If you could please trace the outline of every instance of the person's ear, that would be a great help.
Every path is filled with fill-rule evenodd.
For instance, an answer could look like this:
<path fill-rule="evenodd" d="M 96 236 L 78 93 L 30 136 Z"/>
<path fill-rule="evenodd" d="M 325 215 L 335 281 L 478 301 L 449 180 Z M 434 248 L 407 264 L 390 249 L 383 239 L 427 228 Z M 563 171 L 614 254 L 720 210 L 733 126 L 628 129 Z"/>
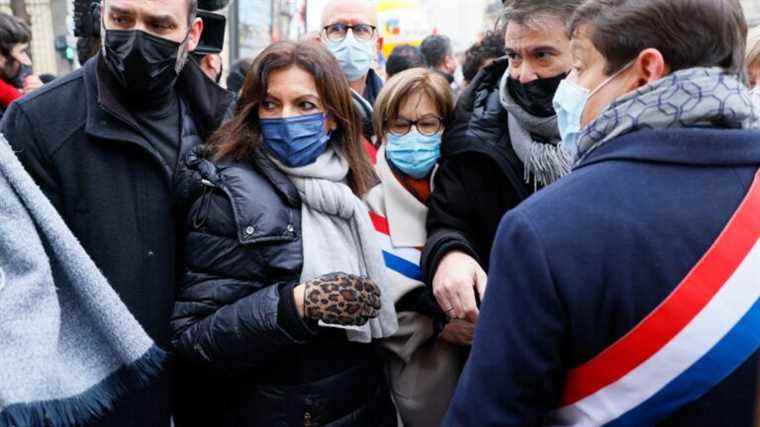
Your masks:
<path fill-rule="evenodd" d="M 632 91 L 662 78 L 670 73 L 670 69 L 665 60 L 662 54 L 659 50 L 653 48 L 649 48 L 642 51 L 638 56 L 633 66 L 634 78 L 630 79 L 627 90 Z"/>
<path fill-rule="evenodd" d="M 383 47 L 384 43 L 384 38 L 379 36 L 377 36 L 376 44 L 376 48 L 378 52 L 382 52 Z M 375 31 L 379 31 L 379 28 L 378 30 Z"/>
<path fill-rule="evenodd" d="M 199 44 L 201 35 L 203 30 L 203 21 L 200 17 L 196 17 L 190 27 L 188 35 L 188 51 L 191 52 L 195 50 Z"/>

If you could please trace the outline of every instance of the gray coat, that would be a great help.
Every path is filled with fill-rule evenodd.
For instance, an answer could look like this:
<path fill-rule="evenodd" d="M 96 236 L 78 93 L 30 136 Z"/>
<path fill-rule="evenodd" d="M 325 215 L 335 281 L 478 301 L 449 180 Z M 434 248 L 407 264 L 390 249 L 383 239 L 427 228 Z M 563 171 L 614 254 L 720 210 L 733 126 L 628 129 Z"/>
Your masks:
<path fill-rule="evenodd" d="M 0 426 L 62 426 L 87 425 L 112 409 L 121 398 L 153 381 L 164 368 L 166 356 L 153 342 L 130 313 L 69 230 L 48 200 L 25 171 L 5 139 L 0 136 Z"/>

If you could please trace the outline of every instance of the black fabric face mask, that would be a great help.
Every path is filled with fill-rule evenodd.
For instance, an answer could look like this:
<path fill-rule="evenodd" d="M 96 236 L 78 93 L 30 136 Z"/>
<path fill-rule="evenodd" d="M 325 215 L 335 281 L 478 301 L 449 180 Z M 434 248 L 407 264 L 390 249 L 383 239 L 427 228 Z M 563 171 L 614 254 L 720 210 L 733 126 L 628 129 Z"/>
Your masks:
<path fill-rule="evenodd" d="M 23 84 L 26 77 L 32 74 L 32 67 L 22 63 L 13 57 L 6 59 L 6 64 L 2 71 L 2 74 L 5 80 L 16 88 L 23 88 Z M 19 66 L 14 76 L 10 74 L 14 73 L 11 71 L 17 63 Z"/>
<path fill-rule="evenodd" d="M 186 52 L 178 59 L 181 48 L 187 40 L 179 43 L 137 30 L 106 30 L 104 46 L 106 63 L 124 92 L 129 100 L 144 100 L 149 102 L 153 99 L 163 98 L 171 92 L 187 56 Z"/>
<path fill-rule="evenodd" d="M 552 105 L 554 96 L 560 83 L 567 76 L 567 72 L 550 78 L 540 78 L 531 82 L 523 84 L 509 76 L 507 84 L 509 92 L 514 101 L 529 113 L 538 117 L 550 117 L 556 114 Z"/>

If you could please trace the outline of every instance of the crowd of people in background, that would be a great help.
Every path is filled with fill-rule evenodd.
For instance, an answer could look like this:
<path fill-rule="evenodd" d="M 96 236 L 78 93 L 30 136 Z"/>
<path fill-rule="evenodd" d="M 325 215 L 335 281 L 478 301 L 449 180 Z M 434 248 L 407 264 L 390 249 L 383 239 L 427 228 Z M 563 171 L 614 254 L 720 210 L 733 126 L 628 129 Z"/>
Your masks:
<path fill-rule="evenodd" d="M 383 59 L 377 8 L 366 0 L 329 0 L 320 14 L 320 31 L 270 45 L 255 57 L 238 59 L 225 71 L 218 50 L 199 49 L 204 28 L 196 0 L 104 0 L 100 5 L 101 49 L 68 76 L 37 76 L 31 71 L 29 26 L 13 16 L 0 16 L 0 426 L 408 426 L 753 426 L 757 420 L 760 302 L 760 29 L 749 30 L 738 0 L 505 0 L 500 22 L 461 54 L 443 30 L 416 43 L 398 45 Z"/>

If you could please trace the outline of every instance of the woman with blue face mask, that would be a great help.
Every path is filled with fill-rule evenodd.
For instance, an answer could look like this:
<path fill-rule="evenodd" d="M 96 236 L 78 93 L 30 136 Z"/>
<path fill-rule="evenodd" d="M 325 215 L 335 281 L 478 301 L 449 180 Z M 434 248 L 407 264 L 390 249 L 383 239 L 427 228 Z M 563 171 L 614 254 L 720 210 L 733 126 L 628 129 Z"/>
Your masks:
<path fill-rule="evenodd" d="M 425 225 L 428 210 L 427 202 L 431 189 L 431 179 L 440 156 L 441 138 L 454 107 L 453 94 L 446 79 L 431 70 L 416 68 L 398 73 L 386 83 L 375 104 L 373 122 L 381 143 L 375 167 L 381 184 L 371 190 L 366 198 L 377 236 L 381 243 L 389 282 L 387 288 L 399 316 L 399 332 L 382 342 L 390 352 L 388 368 L 392 392 L 404 425 L 419 426 L 438 426 L 447 408 L 464 361 L 461 344 L 467 344 L 471 326 L 454 322 L 446 326 L 446 315 L 439 310 L 429 287 L 424 285 L 419 265 L 421 252 L 427 237 Z"/>
<path fill-rule="evenodd" d="M 183 364 L 194 367 L 186 373 L 203 379 L 193 392 L 210 420 L 194 419 L 190 424 L 223 426 L 330 425 L 395 426 L 396 416 L 377 349 L 371 342 L 391 336 L 398 328 L 381 251 L 366 207 L 361 198 L 376 181 L 362 144 L 360 119 L 352 106 L 350 87 L 336 60 L 320 44 L 283 42 L 272 45 L 254 59 L 232 119 L 213 136 L 207 149 L 193 151 L 186 162 L 186 169 L 178 179 L 181 196 L 190 207 L 186 222 L 185 245 L 186 266 L 173 318 L 174 345 Z"/>

